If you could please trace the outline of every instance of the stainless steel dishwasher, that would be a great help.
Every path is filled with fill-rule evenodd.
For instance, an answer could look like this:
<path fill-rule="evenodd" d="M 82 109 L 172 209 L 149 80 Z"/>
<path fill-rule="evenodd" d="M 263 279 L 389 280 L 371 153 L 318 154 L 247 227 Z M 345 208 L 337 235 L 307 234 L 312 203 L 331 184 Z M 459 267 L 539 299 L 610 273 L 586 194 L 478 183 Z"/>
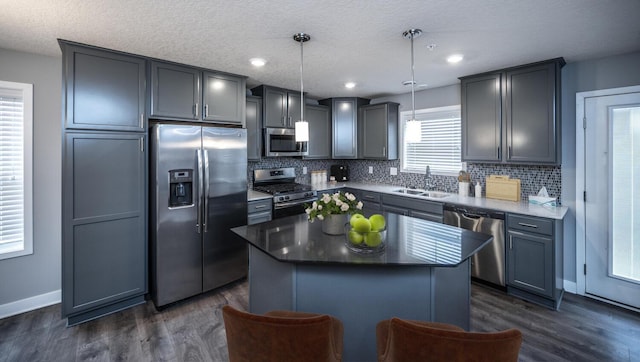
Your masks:
<path fill-rule="evenodd" d="M 449 204 L 444 204 L 444 224 L 455 226 L 465 229 L 492 235 L 494 239 L 489 245 L 487 245 L 472 257 L 471 275 L 479 280 L 503 287 L 505 287 L 505 213 L 496 211 Z"/>

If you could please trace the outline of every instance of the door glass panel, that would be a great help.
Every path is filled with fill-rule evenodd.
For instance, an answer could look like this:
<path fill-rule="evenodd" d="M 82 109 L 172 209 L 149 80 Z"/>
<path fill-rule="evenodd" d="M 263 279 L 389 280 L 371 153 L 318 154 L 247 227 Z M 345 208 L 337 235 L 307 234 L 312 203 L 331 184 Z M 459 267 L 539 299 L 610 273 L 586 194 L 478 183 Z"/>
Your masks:
<path fill-rule="evenodd" d="M 640 282 L 640 106 L 630 106 L 610 108 L 610 140 L 609 144 L 611 172 L 610 193 L 610 211 L 609 246 L 611 251 L 609 272 L 611 276 L 635 282 Z"/>

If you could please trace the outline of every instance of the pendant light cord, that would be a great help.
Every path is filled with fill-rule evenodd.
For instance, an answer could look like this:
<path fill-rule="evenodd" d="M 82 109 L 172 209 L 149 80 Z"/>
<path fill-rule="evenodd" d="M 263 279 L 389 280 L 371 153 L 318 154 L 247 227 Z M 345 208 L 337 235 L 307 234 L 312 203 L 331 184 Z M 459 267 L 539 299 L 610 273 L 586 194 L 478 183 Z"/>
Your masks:
<path fill-rule="evenodd" d="M 300 76 L 301 84 L 301 101 L 300 99 L 301 116 L 300 120 L 304 122 L 304 107 L 303 100 L 304 102 L 304 97 L 303 92 L 304 94 L 303 73 L 304 68 L 303 63 L 303 58 L 304 60 L 303 53 L 303 45 L 304 41 L 300 41 L 300 43 L 301 51 L 300 49 L 301 57 L 300 69 L 301 77 Z"/>
<path fill-rule="evenodd" d="M 411 78 L 412 102 L 412 116 L 411 121 L 415 120 L 415 90 L 414 63 L 414 34 L 412 31 L 410 36 L 411 44 L 411 72 L 412 80 Z"/>

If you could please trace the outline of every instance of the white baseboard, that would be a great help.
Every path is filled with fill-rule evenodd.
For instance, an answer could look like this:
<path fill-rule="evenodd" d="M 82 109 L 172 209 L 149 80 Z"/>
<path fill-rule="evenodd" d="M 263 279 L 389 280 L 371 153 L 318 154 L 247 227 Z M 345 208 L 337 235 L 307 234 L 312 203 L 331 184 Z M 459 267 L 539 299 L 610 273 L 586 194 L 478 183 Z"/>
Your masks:
<path fill-rule="evenodd" d="M 0 305 L 0 319 L 37 309 L 59 303 L 61 302 L 61 290 L 58 290 L 35 296 L 12 302 L 6 304 Z"/>
<path fill-rule="evenodd" d="M 565 280 L 563 281 L 563 285 L 565 292 L 566 292 L 574 294 L 577 294 L 577 283 L 572 281 Z"/>

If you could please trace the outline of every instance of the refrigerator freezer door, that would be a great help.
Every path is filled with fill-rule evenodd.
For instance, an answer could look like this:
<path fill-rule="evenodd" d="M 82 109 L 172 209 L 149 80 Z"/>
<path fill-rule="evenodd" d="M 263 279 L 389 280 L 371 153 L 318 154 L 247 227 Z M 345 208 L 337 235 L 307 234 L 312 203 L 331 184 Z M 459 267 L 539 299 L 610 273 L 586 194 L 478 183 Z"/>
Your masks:
<path fill-rule="evenodd" d="M 202 192 L 198 181 L 201 175 L 197 165 L 197 155 L 201 147 L 201 127 L 163 124 L 154 126 L 151 131 L 151 161 L 150 186 L 154 193 L 151 198 L 151 213 L 150 217 L 151 233 L 151 296 L 156 306 L 160 306 L 198 294 L 202 292 L 202 246 L 201 235 L 198 231 L 197 224 L 198 209 L 202 206 L 197 194 Z M 191 204 L 169 207 L 170 189 L 180 193 L 190 190 L 192 200 Z M 170 183 L 174 183 L 173 189 Z"/>
<path fill-rule="evenodd" d="M 237 226 L 246 225 L 247 215 L 247 146 L 246 129 L 203 127 L 203 152 L 207 155 L 203 158 L 208 161 L 208 166 L 205 189 L 207 201 L 207 206 L 205 210 L 206 230 L 203 234 L 203 291 L 210 290 L 246 276 L 248 263 L 246 242 L 238 238 L 230 229 Z"/>

